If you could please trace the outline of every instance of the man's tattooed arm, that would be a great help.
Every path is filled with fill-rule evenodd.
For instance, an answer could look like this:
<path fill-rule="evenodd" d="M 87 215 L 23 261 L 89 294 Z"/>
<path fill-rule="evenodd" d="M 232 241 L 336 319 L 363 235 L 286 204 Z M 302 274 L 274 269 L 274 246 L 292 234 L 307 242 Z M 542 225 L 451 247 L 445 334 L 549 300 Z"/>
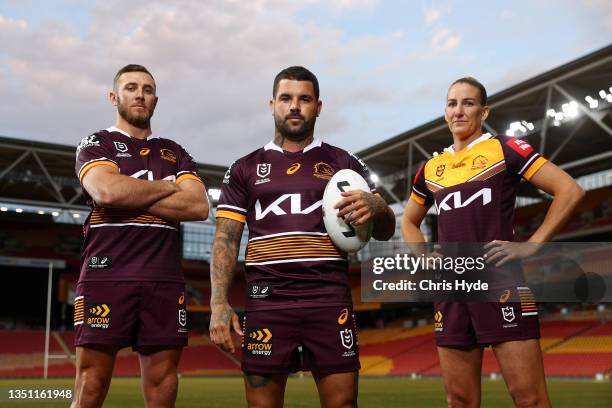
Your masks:
<path fill-rule="evenodd" d="M 226 351 L 234 351 L 230 333 L 230 324 L 234 327 L 235 331 L 241 335 L 240 324 L 236 315 L 228 302 L 228 290 L 233 280 L 244 224 L 234 220 L 223 218 L 218 218 L 216 231 L 212 249 L 211 278 L 211 297 L 210 302 L 211 310 L 210 333 L 212 341 Z"/>

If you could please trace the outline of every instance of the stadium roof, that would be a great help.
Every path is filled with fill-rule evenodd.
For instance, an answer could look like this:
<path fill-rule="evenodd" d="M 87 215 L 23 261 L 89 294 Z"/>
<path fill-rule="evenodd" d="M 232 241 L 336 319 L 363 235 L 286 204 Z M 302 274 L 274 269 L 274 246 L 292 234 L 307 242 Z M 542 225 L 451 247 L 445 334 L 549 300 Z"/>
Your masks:
<path fill-rule="evenodd" d="M 604 48 L 520 83 L 489 97 L 491 112 L 484 126 L 490 133 L 512 135 L 526 140 L 546 157 L 575 177 L 581 176 L 612 168 L 612 45 Z M 435 152 L 440 152 L 452 143 L 452 137 L 442 116 L 421 126 L 404 132 L 358 153 L 379 177 L 379 183 L 391 201 L 406 200 L 409 183 L 419 166 Z M 539 193 L 527 183 L 523 183 L 518 195 L 537 197 Z"/>
<path fill-rule="evenodd" d="M 79 182 L 75 174 L 75 146 L 22 140 L 6 137 L 0 137 L 0 202 L 36 205 L 66 209 L 87 210 Z M 208 189 L 215 188 L 220 189 L 221 182 L 227 167 L 198 163 L 198 170 Z"/>

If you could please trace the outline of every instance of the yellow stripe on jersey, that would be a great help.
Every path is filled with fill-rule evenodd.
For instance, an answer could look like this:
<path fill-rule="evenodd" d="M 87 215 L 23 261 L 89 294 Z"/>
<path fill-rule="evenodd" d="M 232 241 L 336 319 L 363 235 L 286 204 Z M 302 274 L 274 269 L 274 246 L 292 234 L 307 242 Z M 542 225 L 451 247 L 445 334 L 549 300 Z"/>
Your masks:
<path fill-rule="evenodd" d="M 347 255 L 334 246 L 329 236 L 297 234 L 293 235 L 273 237 L 250 241 L 247 247 L 247 251 L 246 262 L 265 262 L 296 259 L 319 258 L 333 258 L 344 259 Z"/>
<path fill-rule="evenodd" d="M 424 169 L 424 175 L 425 179 L 437 184 L 442 188 L 454 186 L 465 182 L 480 175 L 483 175 L 491 169 L 495 167 L 491 172 L 495 175 L 499 169 L 500 163 L 504 161 L 504 156 L 502 147 L 498 139 L 493 138 L 481 142 L 475 145 L 470 149 L 464 149 L 454 154 L 455 155 L 446 152 L 434 157 L 428 161 Z"/>
<path fill-rule="evenodd" d="M 202 180 L 198 177 L 194 175 L 189 173 L 187 173 L 180 175 L 176 180 L 176 184 L 178 184 L 185 180 L 190 179 L 195 180 L 201 183 L 202 183 Z"/>
<path fill-rule="evenodd" d="M 237 213 L 232 211 L 224 210 L 217 210 L 216 214 L 216 218 L 226 218 L 234 220 L 243 223 L 247 222 L 246 221 L 246 216 L 243 214 Z"/>
<path fill-rule="evenodd" d="M 92 168 L 99 165 L 108 165 L 117 169 L 118 171 L 119 167 L 116 164 L 111 161 L 103 160 L 99 160 L 88 164 L 81 169 L 79 175 L 79 179 L 81 182 L 83 178 L 86 173 L 87 172 Z"/>
<path fill-rule="evenodd" d="M 425 204 L 425 199 L 412 192 L 410 196 L 410 200 L 411 199 L 418 203 L 419 205 L 424 206 Z"/>
<path fill-rule="evenodd" d="M 95 207 L 92 211 L 90 222 L 91 225 L 106 224 L 110 223 L 115 224 L 125 224 L 129 223 L 148 224 L 171 225 L 164 219 L 148 213 L 144 213 L 139 210 L 130 210 L 112 209 L 100 207 Z"/>
<path fill-rule="evenodd" d="M 542 157 L 538 157 L 524 173 L 523 176 L 525 179 L 529 181 L 535 174 L 548 160 Z"/>

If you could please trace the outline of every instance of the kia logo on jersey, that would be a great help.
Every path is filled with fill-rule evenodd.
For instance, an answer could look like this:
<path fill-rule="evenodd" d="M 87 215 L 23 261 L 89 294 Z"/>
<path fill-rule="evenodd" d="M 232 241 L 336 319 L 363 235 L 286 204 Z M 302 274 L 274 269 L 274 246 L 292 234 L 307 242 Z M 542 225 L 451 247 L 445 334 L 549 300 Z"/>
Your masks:
<path fill-rule="evenodd" d="M 449 194 L 438 204 L 436 204 L 437 213 L 439 214 L 443 211 L 449 211 L 455 209 L 466 207 L 477 200 L 478 198 L 482 198 L 482 205 L 485 206 L 489 204 L 492 200 L 491 188 L 483 188 L 469 197 L 464 201 L 462 197 L 461 191 L 457 191 Z"/>
<path fill-rule="evenodd" d="M 320 200 L 302 210 L 302 199 L 301 194 L 297 193 L 292 194 L 285 194 L 275 200 L 263 210 L 262 205 L 259 200 L 256 201 L 255 206 L 256 220 L 261 220 L 269 214 L 272 213 L 278 216 L 283 215 L 287 215 L 286 211 L 279 206 L 289 199 L 290 205 L 290 214 L 309 214 L 322 206 L 322 201 Z"/>

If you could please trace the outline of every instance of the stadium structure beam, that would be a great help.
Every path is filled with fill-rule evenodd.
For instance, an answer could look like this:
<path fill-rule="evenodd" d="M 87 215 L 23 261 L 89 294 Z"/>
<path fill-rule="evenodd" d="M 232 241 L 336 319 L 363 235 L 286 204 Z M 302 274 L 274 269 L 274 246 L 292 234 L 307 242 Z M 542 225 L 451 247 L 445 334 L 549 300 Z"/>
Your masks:
<path fill-rule="evenodd" d="M 566 163 L 558 166 L 563 169 L 567 169 L 602 160 L 612 157 L 612 150 L 601 153 L 597 155 L 592 156 Z"/>
<path fill-rule="evenodd" d="M 60 203 L 65 204 L 66 202 L 58 187 L 53 180 L 50 175 L 46 168 L 46 167 L 36 152 L 32 152 L 32 154 L 49 182 L 53 188 L 56 194 L 56 197 Z"/>
<path fill-rule="evenodd" d="M 33 152 L 50 154 L 55 155 L 64 156 L 74 158 L 76 154 L 73 152 L 67 152 L 55 150 L 47 148 L 38 147 L 30 146 L 25 147 L 23 146 L 17 146 L 14 144 L 4 142 L 0 142 L 0 148 L 7 148 L 17 150 L 21 150 Z"/>
<path fill-rule="evenodd" d="M 23 153 L 12 163 L 4 170 L 0 173 L 0 179 L 1 179 L 7 174 L 30 154 L 30 151 L 26 151 Z"/>
<path fill-rule="evenodd" d="M 72 204 L 46 201 L 38 200 L 17 199 L 9 197 L 0 197 L 0 202 L 4 202 L 14 204 L 20 204 L 47 207 L 69 210 L 90 211 L 90 209 L 88 206 Z"/>
<path fill-rule="evenodd" d="M 433 156 L 427 152 L 418 142 L 414 141 L 412 141 L 412 145 L 418 149 L 425 157 L 430 158 Z"/>
<path fill-rule="evenodd" d="M 598 125 L 610 136 L 612 136 L 612 129 L 609 127 L 599 118 L 579 101 L 578 102 L 579 98 L 575 98 L 572 94 L 557 84 L 554 84 L 555 89 L 560 93 L 567 98 L 571 100 L 576 100 L 579 109 L 592 120 Z"/>
<path fill-rule="evenodd" d="M 407 182 L 411 184 L 412 183 L 412 179 L 413 157 L 413 143 L 409 143 L 409 153 L 407 175 Z M 408 200 L 410 196 L 410 191 L 412 186 L 411 185 L 407 187 L 405 196 L 405 200 Z"/>
<path fill-rule="evenodd" d="M 525 90 L 499 100 L 490 105 L 492 108 L 498 106 L 508 103 L 524 96 L 543 89 L 549 86 L 554 85 L 562 81 L 573 77 L 579 74 L 592 69 L 596 67 L 607 63 L 612 62 L 612 55 L 583 66 L 569 71 L 564 74 L 549 80 L 533 86 Z"/>
<path fill-rule="evenodd" d="M 82 191 L 77 191 L 75 195 L 67 202 L 69 204 L 73 204 L 76 200 L 82 196 Z"/>
<path fill-rule="evenodd" d="M 544 111 L 544 116 L 541 128 L 540 137 L 540 154 L 544 154 L 545 149 L 547 132 L 549 123 L 549 117 L 547 113 L 551 106 L 552 92 L 553 89 L 551 85 L 547 88 L 546 103 Z"/>
<path fill-rule="evenodd" d="M 488 132 L 495 135 L 499 135 L 499 132 L 485 121 L 483 121 L 483 125 Z"/>
<path fill-rule="evenodd" d="M 550 156 L 549 159 L 550 161 L 554 160 L 557 156 L 569 142 L 578 132 L 579 129 L 581 128 L 585 121 L 584 118 L 580 118 L 575 127 L 570 133 L 557 148 Z"/>

